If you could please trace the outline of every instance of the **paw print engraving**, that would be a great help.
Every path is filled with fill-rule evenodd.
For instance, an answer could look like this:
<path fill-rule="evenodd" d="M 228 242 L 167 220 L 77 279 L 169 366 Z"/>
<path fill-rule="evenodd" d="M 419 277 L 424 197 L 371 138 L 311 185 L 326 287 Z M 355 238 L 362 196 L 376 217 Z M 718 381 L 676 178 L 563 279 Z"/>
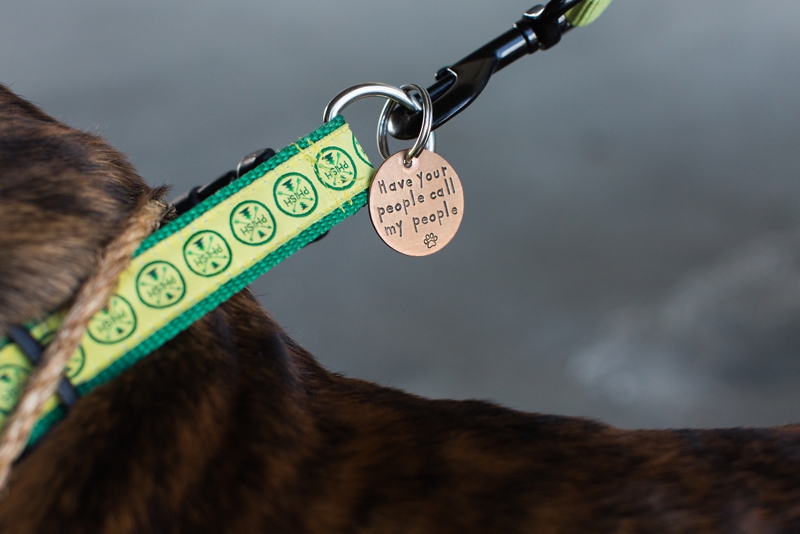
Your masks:
<path fill-rule="evenodd" d="M 434 233 L 430 233 L 425 236 L 424 243 L 428 248 L 432 248 L 436 246 L 438 239 L 438 238 Z"/>

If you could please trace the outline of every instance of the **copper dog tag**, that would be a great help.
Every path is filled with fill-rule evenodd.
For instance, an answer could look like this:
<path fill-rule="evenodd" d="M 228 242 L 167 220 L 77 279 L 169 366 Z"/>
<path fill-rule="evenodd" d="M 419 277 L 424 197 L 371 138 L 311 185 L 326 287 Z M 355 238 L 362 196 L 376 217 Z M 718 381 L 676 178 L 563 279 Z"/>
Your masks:
<path fill-rule="evenodd" d="M 461 184 L 457 175 L 446 160 L 434 152 L 423 150 L 417 157 L 412 159 L 410 168 L 404 165 L 405 151 L 398 152 L 384 161 L 377 171 L 369 190 L 369 212 L 372 223 L 379 236 L 388 246 L 401 253 L 412 256 L 422 256 L 429 255 L 443 248 L 455 235 L 462 219 L 464 203 Z"/>

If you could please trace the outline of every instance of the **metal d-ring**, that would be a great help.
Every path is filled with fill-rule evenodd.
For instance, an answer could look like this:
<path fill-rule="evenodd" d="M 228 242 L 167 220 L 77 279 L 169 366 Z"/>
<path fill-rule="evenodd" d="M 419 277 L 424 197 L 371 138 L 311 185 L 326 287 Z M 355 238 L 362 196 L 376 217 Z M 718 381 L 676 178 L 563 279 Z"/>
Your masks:
<path fill-rule="evenodd" d="M 368 97 L 383 97 L 389 99 L 389 103 L 398 103 L 412 110 L 424 112 L 424 107 L 400 88 L 378 82 L 355 85 L 343 91 L 337 95 L 329 102 L 324 111 L 323 121 L 327 122 L 337 115 L 341 113 L 343 109 L 353 102 Z M 435 150 L 435 134 L 431 131 L 425 143 L 425 148 L 431 151 Z M 378 135 L 381 154 L 384 158 L 388 158 L 388 147 L 381 147 L 380 140 L 381 123 L 379 121 Z M 383 119 L 383 136 L 385 145 L 386 128 L 385 119 Z M 414 86 L 422 94 L 421 88 Z M 432 106 L 428 105 L 428 109 L 432 110 Z M 382 112 L 382 118 L 386 114 Z"/>
<path fill-rule="evenodd" d="M 408 167 L 411 160 L 418 156 L 424 147 L 432 152 L 435 151 L 435 135 L 432 131 L 433 117 L 433 106 L 431 98 L 427 90 L 415 84 L 408 84 L 400 87 L 406 93 L 416 91 L 420 96 L 421 100 L 422 122 L 419 134 L 414 144 L 404 158 L 404 162 Z M 395 101 L 389 100 L 385 104 L 380 116 L 377 133 L 377 141 L 380 154 L 385 159 L 390 158 L 387 139 L 388 117 L 396 106 Z M 412 97 L 417 109 L 419 105 Z"/>

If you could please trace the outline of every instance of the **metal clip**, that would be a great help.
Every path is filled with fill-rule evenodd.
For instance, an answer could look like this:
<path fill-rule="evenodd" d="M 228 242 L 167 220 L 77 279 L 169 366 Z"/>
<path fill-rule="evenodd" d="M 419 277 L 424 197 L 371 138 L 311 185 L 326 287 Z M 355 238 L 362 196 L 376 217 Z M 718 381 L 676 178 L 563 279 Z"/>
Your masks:
<path fill-rule="evenodd" d="M 552 47 L 560 41 L 561 35 L 573 28 L 564 15 L 570 9 L 580 4 L 582 0 L 552 0 L 546 6 L 538 5 L 525 12 L 522 18 L 514 24 L 513 28 L 456 63 L 437 72 L 436 82 L 427 89 L 433 101 L 433 129 L 438 128 L 473 102 L 483 90 L 492 75 L 521 57 Z M 389 116 L 388 131 L 394 137 L 400 139 L 413 139 L 420 131 L 422 119 L 421 112 L 398 106 Z"/>

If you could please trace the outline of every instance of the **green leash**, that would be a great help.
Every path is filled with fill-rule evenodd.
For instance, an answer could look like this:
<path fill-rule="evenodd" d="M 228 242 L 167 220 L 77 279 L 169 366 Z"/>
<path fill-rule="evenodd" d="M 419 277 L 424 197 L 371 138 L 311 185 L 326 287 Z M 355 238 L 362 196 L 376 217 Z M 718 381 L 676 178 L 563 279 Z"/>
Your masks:
<path fill-rule="evenodd" d="M 195 321 L 238 292 L 258 277 L 363 207 L 374 170 L 363 150 L 340 114 L 315 131 L 285 149 L 162 228 L 145 240 L 120 278 L 116 293 L 106 308 L 92 318 L 77 351 L 72 356 L 66 371 L 67 377 L 82 396 L 109 381 L 190 326 Z M 0 342 L 0 425 L 4 425 L 17 403 L 32 372 L 31 364 L 17 345 L 3 338 Z M 30 444 L 36 441 L 66 413 L 54 395 L 48 402 L 31 435 Z M 59 326 L 63 317 L 62 311 L 26 328 L 43 345 Z"/>

